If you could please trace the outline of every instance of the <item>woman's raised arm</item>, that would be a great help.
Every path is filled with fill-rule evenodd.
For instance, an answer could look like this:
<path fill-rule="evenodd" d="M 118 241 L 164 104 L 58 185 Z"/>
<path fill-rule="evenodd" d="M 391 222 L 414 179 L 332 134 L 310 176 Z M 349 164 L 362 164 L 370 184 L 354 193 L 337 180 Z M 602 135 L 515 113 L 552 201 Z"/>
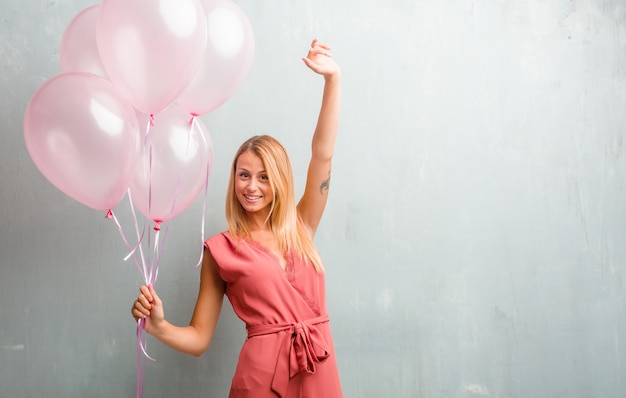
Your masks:
<path fill-rule="evenodd" d="M 303 196 L 298 204 L 298 213 L 312 239 L 314 236 L 324 211 L 326 205 L 330 183 L 332 160 L 339 122 L 341 94 L 341 72 L 339 67 L 331 57 L 329 45 L 318 42 L 316 38 L 312 43 L 307 56 L 303 60 L 310 69 L 324 77 L 324 88 L 321 107 L 317 123 L 312 140 L 312 150 L 311 159 L 309 164 L 305 189 Z"/>

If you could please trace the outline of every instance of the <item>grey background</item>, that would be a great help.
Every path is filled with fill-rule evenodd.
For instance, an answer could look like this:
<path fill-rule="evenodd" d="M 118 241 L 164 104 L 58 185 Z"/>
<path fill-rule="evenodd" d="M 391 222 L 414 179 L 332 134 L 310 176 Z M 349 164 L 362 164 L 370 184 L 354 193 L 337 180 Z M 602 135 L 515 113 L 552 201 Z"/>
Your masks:
<path fill-rule="evenodd" d="M 229 165 L 235 149 L 248 136 L 262 132 L 275 135 L 289 149 L 301 192 L 312 131 L 319 106 L 322 82 L 299 61 L 313 36 L 331 43 L 344 76 L 343 110 L 331 186 L 331 198 L 316 240 L 327 267 L 328 300 L 345 397 L 626 397 L 626 337 L 624 276 L 626 261 L 626 169 L 624 141 L 626 118 L 626 4 L 621 0 L 533 0 L 239 1 L 256 33 L 256 59 L 245 85 L 224 106 L 203 118 L 216 147 L 206 218 L 208 235 L 224 230 L 223 201 Z M 132 263 L 122 262 L 126 252 L 114 223 L 56 190 L 35 167 L 25 148 L 22 126 L 24 110 L 35 89 L 59 72 L 59 45 L 63 30 L 77 13 L 96 2 L 80 0 L 2 0 L 0 14 L 0 397 L 134 397 L 136 364 L 135 326 L 128 311 L 142 281 Z M 177 353 L 149 338 L 148 350 L 158 361 L 145 364 L 145 397 L 226 397 L 245 330 L 226 302 L 211 348 L 200 359 Z M 171 322 L 186 324 L 191 315 L 197 289 L 201 199 L 172 223 L 157 284 Z M 125 200 L 115 212 L 127 224 L 130 217 Z"/>

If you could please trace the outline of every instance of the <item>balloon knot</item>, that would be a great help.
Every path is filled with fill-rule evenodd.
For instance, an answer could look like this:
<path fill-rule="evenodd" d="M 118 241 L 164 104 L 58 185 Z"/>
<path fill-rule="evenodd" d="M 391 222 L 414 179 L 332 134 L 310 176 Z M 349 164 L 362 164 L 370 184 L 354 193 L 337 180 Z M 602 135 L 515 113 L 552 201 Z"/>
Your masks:
<path fill-rule="evenodd" d="M 109 219 L 113 218 L 113 214 L 111 209 L 108 209 L 107 214 L 106 212 L 105 218 Z"/>
<path fill-rule="evenodd" d="M 155 121 L 154 114 L 150 114 L 150 125 L 153 126 L 155 125 Z"/>
<path fill-rule="evenodd" d="M 195 118 L 199 116 L 197 113 L 190 113 L 191 117 L 189 121 L 189 125 L 192 125 Z"/>
<path fill-rule="evenodd" d="M 156 231 L 160 231 L 161 228 L 160 225 L 162 221 L 160 220 L 155 220 L 155 225 L 153 229 Z"/>

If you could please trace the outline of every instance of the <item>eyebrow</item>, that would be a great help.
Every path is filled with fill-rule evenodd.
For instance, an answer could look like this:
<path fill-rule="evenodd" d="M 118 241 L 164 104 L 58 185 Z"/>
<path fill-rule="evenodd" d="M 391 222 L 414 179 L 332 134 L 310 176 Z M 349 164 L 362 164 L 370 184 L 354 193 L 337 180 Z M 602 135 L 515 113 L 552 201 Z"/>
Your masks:
<path fill-rule="evenodd" d="M 246 168 L 242 167 L 238 167 L 237 166 L 236 171 L 242 171 L 249 172 L 251 171 Z M 267 174 L 267 172 L 264 168 L 257 173 L 263 173 Z"/>

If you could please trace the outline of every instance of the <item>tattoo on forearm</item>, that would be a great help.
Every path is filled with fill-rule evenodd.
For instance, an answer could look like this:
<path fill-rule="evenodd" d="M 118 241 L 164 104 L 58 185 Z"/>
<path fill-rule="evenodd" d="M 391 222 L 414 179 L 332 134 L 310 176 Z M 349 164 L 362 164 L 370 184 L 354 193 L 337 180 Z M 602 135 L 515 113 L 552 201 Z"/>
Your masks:
<path fill-rule="evenodd" d="M 320 188 L 320 194 L 323 195 L 324 193 L 324 191 L 328 191 L 329 190 L 330 182 L 330 172 L 328 178 L 321 183 Z"/>

